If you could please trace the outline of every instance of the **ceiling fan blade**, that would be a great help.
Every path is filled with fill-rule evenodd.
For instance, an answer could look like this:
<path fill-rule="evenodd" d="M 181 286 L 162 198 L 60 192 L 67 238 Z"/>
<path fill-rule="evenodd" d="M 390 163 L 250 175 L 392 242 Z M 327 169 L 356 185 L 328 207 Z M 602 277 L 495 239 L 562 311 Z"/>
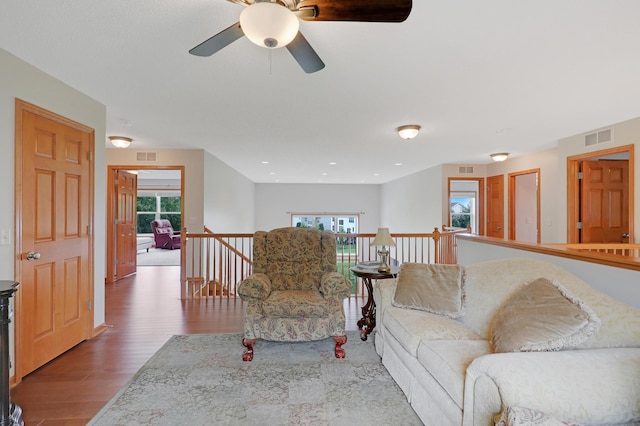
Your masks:
<path fill-rule="evenodd" d="M 204 57 L 212 55 L 238 39 L 244 35 L 239 22 L 234 24 L 191 49 L 189 51 L 190 54 Z"/>
<path fill-rule="evenodd" d="M 305 15 L 300 15 L 301 19 L 312 21 L 349 21 L 372 22 L 402 22 L 408 18 L 412 8 L 412 0 L 302 0 L 298 7 L 300 10 L 313 7 L 316 12 L 315 17 L 309 17 Z"/>
<path fill-rule="evenodd" d="M 314 73 L 324 68 L 325 64 L 320 58 L 302 34 L 299 31 L 293 41 L 286 46 L 289 51 L 306 73 Z"/>

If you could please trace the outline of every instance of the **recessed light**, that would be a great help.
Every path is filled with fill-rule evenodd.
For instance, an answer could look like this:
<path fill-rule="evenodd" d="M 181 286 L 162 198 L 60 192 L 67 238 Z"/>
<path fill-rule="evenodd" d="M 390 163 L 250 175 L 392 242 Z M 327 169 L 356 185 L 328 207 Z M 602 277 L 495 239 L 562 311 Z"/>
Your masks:
<path fill-rule="evenodd" d="M 275 175 L 277 173 L 273 172 L 268 173 L 271 175 Z"/>
<path fill-rule="evenodd" d="M 338 163 L 334 162 L 329 162 L 329 165 L 335 165 Z"/>
<path fill-rule="evenodd" d="M 393 165 L 397 166 L 402 166 L 402 163 L 398 162 Z"/>
<path fill-rule="evenodd" d="M 325 173 L 322 173 L 322 176 L 326 176 L 329 174 Z"/>
<path fill-rule="evenodd" d="M 373 176 L 379 176 L 379 173 L 373 173 Z"/>
<path fill-rule="evenodd" d="M 269 164 L 269 161 L 262 161 L 261 164 Z"/>

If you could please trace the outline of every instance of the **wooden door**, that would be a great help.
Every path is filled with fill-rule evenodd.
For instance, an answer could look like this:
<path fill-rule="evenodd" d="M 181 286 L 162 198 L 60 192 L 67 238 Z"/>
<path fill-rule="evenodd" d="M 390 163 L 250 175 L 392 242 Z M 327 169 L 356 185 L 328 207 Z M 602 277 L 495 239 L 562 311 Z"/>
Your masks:
<path fill-rule="evenodd" d="M 628 160 L 599 160 L 597 161 L 582 161 L 581 195 L 581 214 L 582 230 L 580 243 L 621 243 L 629 242 L 629 175 Z"/>
<path fill-rule="evenodd" d="M 20 241 L 16 244 L 21 294 L 17 308 L 20 334 L 17 359 L 17 375 L 19 379 L 89 337 L 92 321 L 90 302 L 92 290 L 91 264 L 92 242 L 91 233 L 92 169 L 90 162 L 93 131 L 50 113 L 43 115 L 35 107 L 16 102 L 17 197 L 16 210 L 21 216 L 16 225 Z"/>
<path fill-rule="evenodd" d="M 116 250 L 116 280 L 136 272 L 136 263 L 137 245 L 136 241 L 137 231 L 137 175 L 123 170 L 118 170 L 116 174 L 115 186 L 116 190 L 116 204 L 115 208 L 116 216 L 115 222 L 116 231 L 115 236 L 116 240 L 115 244 Z"/>
<path fill-rule="evenodd" d="M 499 176 L 487 177 L 487 236 L 500 238 L 504 238 L 504 175 L 497 175 Z"/>

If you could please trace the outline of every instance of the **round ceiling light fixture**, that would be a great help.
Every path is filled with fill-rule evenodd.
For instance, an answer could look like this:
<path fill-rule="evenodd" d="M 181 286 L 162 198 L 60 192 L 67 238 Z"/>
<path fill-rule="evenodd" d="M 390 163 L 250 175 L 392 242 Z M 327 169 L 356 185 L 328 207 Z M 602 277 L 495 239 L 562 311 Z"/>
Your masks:
<path fill-rule="evenodd" d="M 108 137 L 112 145 L 118 148 L 126 148 L 130 145 L 133 140 L 133 139 L 127 137 L 121 136 L 110 136 Z"/>
<path fill-rule="evenodd" d="M 261 47 L 272 48 L 278 48 L 283 47 L 290 43 L 297 35 L 299 28 L 299 21 L 296 15 L 286 7 L 277 3 L 265 2 L 259 2 L 248 6 L 241 12 L 239 20 L 241 29 L 250 41 Z"/>
<path fill-rule="evenodd" d="M 506 160 L 508 158 L 509 154 L 509 153 L 504 152 L 502 153 L 495 153 L 490 155 L 493 161 L 497 162 L 501 162 Z"/>
<path fill-rule="evenodd" d="M 398 135 L 402 138 L 407 140 L 415 138 L 418 134 L 422 126 L 418 125 L 404 125 L 397 128 Z"/>

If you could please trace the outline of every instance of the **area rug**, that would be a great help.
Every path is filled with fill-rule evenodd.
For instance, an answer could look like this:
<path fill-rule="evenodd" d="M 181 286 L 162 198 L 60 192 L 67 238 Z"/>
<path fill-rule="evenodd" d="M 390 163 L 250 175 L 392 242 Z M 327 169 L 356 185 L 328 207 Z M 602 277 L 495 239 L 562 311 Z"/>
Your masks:
<path fill-rule="evenodd" d="M 93 426 L 134 425 L 400 425 L 422 425 L 404 395 L 385 369 L 375 351 L 372 339 L 363 342 L 356 331 L 348 332 L 348 342 L 343 346 L 348 357 L 337 360 L 334 355 L 334 341 L 330 339 L 312 342 L 280 343 L 257 340 L 253 362 L 242 362 L 241 334 L 180 335 L 172 337 L 101 410 L 88 424 Z"/>
<path fill-rule="evenodd" d="M 180 249 L 169 250 L 165 249 L 150 248 L 148 252 L 144 251 L 139 251 L 137 254 L 137 266 L 180 266 Z"/>

